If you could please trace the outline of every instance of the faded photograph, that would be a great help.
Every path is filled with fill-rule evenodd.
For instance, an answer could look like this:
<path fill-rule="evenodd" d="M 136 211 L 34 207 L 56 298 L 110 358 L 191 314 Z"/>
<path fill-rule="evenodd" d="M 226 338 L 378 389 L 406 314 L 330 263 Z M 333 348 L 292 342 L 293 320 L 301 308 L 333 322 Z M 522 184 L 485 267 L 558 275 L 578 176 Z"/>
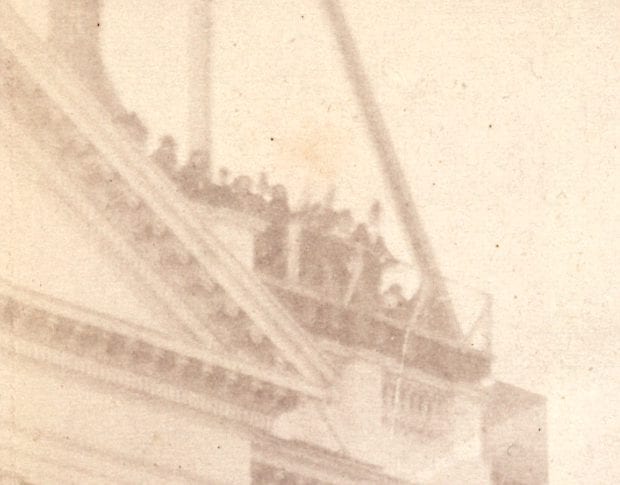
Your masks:
<path fill-rule="evenodd" d="M 456 2 L 317 0 L 0 0 L 0 484 L 474 484 L 513 485 L 615 483 L 620 479 L 619 369 L 617 327 L 619 293 L 617 244 L 620 239 L 618 182 L 620 5 L 610 2 L 495 2 L 487 0 Z"/>

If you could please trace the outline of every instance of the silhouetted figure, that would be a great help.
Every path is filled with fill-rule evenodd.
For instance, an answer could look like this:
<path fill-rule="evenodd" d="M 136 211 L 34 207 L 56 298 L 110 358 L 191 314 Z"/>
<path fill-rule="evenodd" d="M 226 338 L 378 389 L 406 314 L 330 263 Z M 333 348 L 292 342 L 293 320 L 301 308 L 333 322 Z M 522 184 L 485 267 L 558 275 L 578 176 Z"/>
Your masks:
<path fill-rule="evenodd" d="M 368 306 L 369 308 L 377 305 L 378 301 L 382 272 L 382 268 L 381 263 L 370 246 L 371 242 L 371 238 L 366 224 L 359 224 L 350 239 L 354 243 L 356 250 L 353 260 L 352 277 L 351 285 L 348 292 L 350 299 L 346 299 L 355 305 Z"/>
<path fill-rule="evenodd" d="M 62 157 L 67 158 L 83 159 L 90 155 L 94 155 L 95 150 L 90 142 L 79 134 L 71 124 L 62 123 L 57 130 L 60 134 L 59 138 L 62 145 L 60 148 Z"/>
<path fill-rule="evenodd" d="M 245 177 L 248 179 L 241 185 L 243 199 L 242 210 L 254 216 L 266 218 L 267 208 L 267 202 L 265 198 L 257 193 L 253 190 L 253 180 L 249 177 Z"/>
<path fill-rule="evenodd" d="M 228 186 L 230 182 L 230 174 L 229 170 L 225 167 L 221 167 L 218 173 L 219 178 L 218 179 L 218 185 L 223 186 L 221 187 Z"/>
<path fill-rule="evenodd" d="M 315 255 L 313 256 L 314 264 L 320 265 L 320 270 L 315 277 L 328 297 L 340 301 L 344 296 L 351 277 L 350 268 L 350 262 L 353 256 L 354 249 L 349 240 L 354 223 L 350 209 L 336 212 L 333 223 L 333 227 L 329 233 L 319 233 L 314 247 Z"/>
<path fill-rule="evenodd" d="M 337 236 L 324 236 L 321 245 L 321 254 L 317 260 L 323 267 L 321 271 L 323 280 L 322 285 L 325 294 L 331 299 L 341 301 L 345 294 L 351 279 L 350 262 L 353 256 L 353 250 L 346 240 Z"/>
<path fill-rule="evenodd" d="M 268 215 L 269 219 L 272 224 L 288 226 L 290 211 L 288 199 L 288 195 L 286 189 L 283 185 L 278 184 L 272 188 L 271 195 L 271 199 L 268 205 Z"/>
<path fill-rule="evenodd" d="M 370 244 L 373 245 L 380 236 L 380 227 L 381 223 L 382 209 L 380 204 L 376 199 L 371 206 L 368 213 L 368 222 L 367 226 L 370 239 Z"/>
<path fill-rule="evenodd" d="M 388 290 L 382 294 L 382 303 L 388 315 L 389 316 L 396 319 L 403 319 L 409 314 L 409 308 L 408 301 L 403 294 L 402 287 L 398 284 L 392 284 Z"/>
<path fill-rule="evenodd" d="M 299 238 L 299 278 L 300 282 L 308 286 L 316 286 L 320 284 L 319 273 L 315 255 L 317 254 L 318 248 L 319 233 L 317 229 L 321 206 L 316 202 L 304 208 L 302 212 L 299 214 L 300 222 L 302 226 Z"/>
<path fill-rule="evenodd" d="M 186 164 L 178 170 L 178 178 L 182 191 L 188 196 L 194 198 L 205 196 L 210 184 L 211 174 L 210 160 L 207 152 L 201 150 L 197 150 L 192 152 Z"/>
<path fill-rule="evenodd" d="M 160 145 L 152 156 L 152 160 L 158 165 L 170 176 L 175 176 L 178 162 L 177 157 L 177 146 L 172 136 L 166 135 L 160 139 Z"/>
<path fill-rule="evenodd" d="M 148 131 L 138 116 L 135 112 L 128 113 L 126 112 L 117 117 L 115 121 L 124 127 L 131 138 L 136 141 L 139 145 L 143 145 L 146 143 L 148 136 Z"/>
<path fill-rule="evenodd" d="M 230 174 L 227 168 L 221 167 L 218 173 L 218 180 L 216 184 L 212 184 L 207 192 L 206 197 L 207 202 L 218 207 L 232 207 L 234 199 L 229 180 Z"/>
<path fill-rule="evenodd" d="M 337 225 L 339 220 L 338 212 L 334 208 L 334 204 L 336 195 L 336 191 L 335 187 L 330 187 L 330 188 L 325 195 L 323 200 L 319 207 L 318 213 L 316 212 L 312 222 L 313 229 L 323 233 L 327 233 L 333 231 Z"/>
<path fill-rule="evenodd" d="M 350 239 L 353 229 L 355 223 L 354 219 L 350 210 L 347 209 L 337 212 L 336 217 L 335 225 L 333 229 L 334 235 L 347 241 Z"/>
<path fill-rule="evenodd" d="M 321 205 L 318 203 L 313 203 L 304 208 L 303 212 L 300 216 L 302 220 L 303 225 L 305 230 L 317 230 L 321 216 Z"/>
<path fill-rule="evenodd" d="M 375 200 L 371 206 L 369 212 L 369 216 L 368 221 L 369 225 L 373 226 L 377 226 L 380 224 L 382 211 L 381 205 L 379 201 Z"/>
<path fill-rule="evenodd" d="M 259 180 L 257 186 L 257 195 L 258 195 L 265 199 L 269 196 L 270 188 L 267 175 L 265 172 L 261 172 L 259 176 Z"/>
<path fill-rule="evenodd" d="M 267 219 L 269 223 L 268 227 L 264 233 L 257 241 L 256 248 L 256 263 L 257 267 L 270 273 L 275 276 L 282 278 L 286 277 L 287 264 L 288 226 L 291 217 L 288 201 L 288 197 L 285 187 L 281 185 L 277 185 L 272 188 L 271 199 L 267 205 L 266 211 Z"/>
<path fill-rule="evenodd" d="M 236 177 L 231 184 L 231 189 L 235 195 L 245 195 L 251 193 L 252 181 L 250 177 L 246 175 L 241 175 Z"/>
<path fill-rule="evenodd" d="M 355 244 L 360 245 L 367 249 L 370 245 L 370 236 L 366 224 L 361 223 L 357 225 L 355 230 L 351 236 L 351 241 Z"/>
<path fill-rule="evenodd" d="M 387 247 L 384 240 L 382 236 L 378 236 L 372 246 L 371 250 L 374 255 L 378 260 L 382 267 L 382 268 L 397 261 L 395 257 L 391 253 Z"/>
<path fill-rule="evenodd" d="M 233 208 L 242 212 L 251 212 L 253 203 L 252 184 L 252 180 L 248 175 L 243 175 L 235 178 L 231 186 L 231 190 L 233 195 Z"/>

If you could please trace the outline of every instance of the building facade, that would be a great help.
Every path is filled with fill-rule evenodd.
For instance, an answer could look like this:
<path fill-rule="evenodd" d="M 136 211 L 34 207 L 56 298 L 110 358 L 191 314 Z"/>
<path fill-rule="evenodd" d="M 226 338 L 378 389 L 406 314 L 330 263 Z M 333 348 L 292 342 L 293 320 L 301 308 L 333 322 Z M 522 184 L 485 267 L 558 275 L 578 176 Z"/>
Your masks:
<path fill-rule="evenodd" d="M 546 483 L 545 403 L 543 398 L 492 379 L 490 299 L 472 291 L 449 290 L 458 330 L 447 330 L 445 302 L 402 296 L 397 285 L 381 288 L 382 268 L 395 263 L 377 235 L 362 223 L 353 231 L 347 216 L 319 207 L 295 212 L 288 207 L 284 187 L 253 187 L 241 176 L 232 183 L 209 173 L 209 155 L 199 151 L 184 164 L 174 158 L 174 140 L 165 140 L 153 155 L 143 149 L 144 126 L 120 106 L 98 52 L 96 28 L 98 1 L 52 4 L 50 41 L 41 41 L 4 0 L 0 2 L 0 38 L 3 157 L 41 188 L 41 205 L 35 210 L 66 214 L 65 239 L 50 237 L 38 242 L 58 258 L 74 246 L 92 245 L 93 260 L 68 263 L 67 271 L 75 271 L 75 299 L 58 298 L 53 290 L 2 280 L 0 295 L 0 478 L 8 483 L 513 483 Z M 115 301 L 109 284 L 129 289 L 136 302 L 126 314 L 140 314 L 139 321 L 117 316 L 126 302 Z M 118 269 L 112 278 L 103 275 L 106 266 Z M 470 311 L 461 313 L 457 293 Z"/>

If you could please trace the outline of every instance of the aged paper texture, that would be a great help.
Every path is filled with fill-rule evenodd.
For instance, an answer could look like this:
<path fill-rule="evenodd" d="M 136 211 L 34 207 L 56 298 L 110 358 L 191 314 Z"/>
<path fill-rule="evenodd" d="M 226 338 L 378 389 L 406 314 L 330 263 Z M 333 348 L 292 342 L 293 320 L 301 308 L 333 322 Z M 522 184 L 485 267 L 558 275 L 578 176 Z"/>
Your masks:
<path fill-rule="evenodd" d="M 610 0 L 505 1 L 325 0 L 0 0 L 0 483 L 36 484 L 197 483 L 246 484 L 614 484 L 620 480 L 620 374 L 618 352 L 620 201 L 618 186 L 620 3 Z"/>

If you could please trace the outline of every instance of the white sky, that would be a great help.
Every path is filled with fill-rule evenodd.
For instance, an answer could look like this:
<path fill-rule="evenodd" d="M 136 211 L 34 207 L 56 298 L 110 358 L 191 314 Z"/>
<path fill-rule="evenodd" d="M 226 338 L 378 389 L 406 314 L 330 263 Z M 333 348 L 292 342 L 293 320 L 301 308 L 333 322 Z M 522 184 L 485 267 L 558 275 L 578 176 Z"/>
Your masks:
<path fill-rule="evenodd" d="M 520 1 L 466 0 L 459 2 L 380 1 L 344 2 L 349 19 L 432 242 L 445 274 L 494 295 L 496 370 L 498 377 L 549 396 L 552 484 L 588 483 L 591 469 L 619 478 L 620 428 L 617 416 L 620 375 L 618 352 L 619 268 L 618 165 L 620 66 L 617 54 L 620 35 L 620 3 L 609 1 Z M 212 116 L 214 160 L 239 172 L 269 171 L 276 180 L 286 180 L 298 194 L 305 188 L 338 184 L 342 203 L 355 206 L 362 215 L 371 197 L 380 196 L 375 159 L 323 13 L 315 1 L 295 0 L 284 2 L 217 0 L 213 2 Z M 155 135 L 171 132 L 182 141 L 186 138 L 188 112 L 185 76 L 189 65 L 186 9 L 181 1 L 106 0 L 103 28 L 105 56 L 111 76 L 128 108 L 137 111 Z M 31 9 L 32 0 L 20 4 Z"/>

